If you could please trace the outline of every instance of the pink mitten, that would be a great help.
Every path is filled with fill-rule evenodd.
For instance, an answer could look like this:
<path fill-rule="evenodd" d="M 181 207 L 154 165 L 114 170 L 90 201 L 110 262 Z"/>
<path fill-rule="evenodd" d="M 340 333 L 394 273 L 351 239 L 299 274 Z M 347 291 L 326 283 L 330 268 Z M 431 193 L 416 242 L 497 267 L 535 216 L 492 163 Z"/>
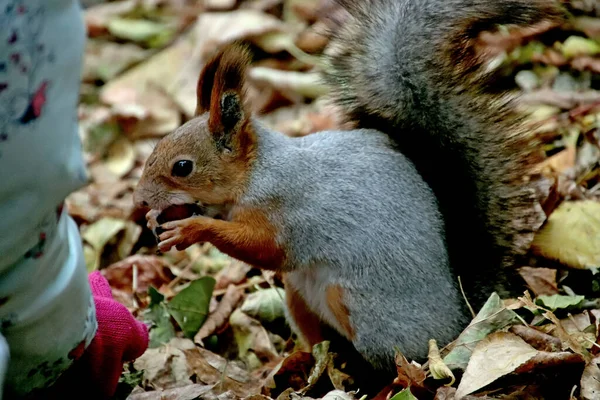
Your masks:
<path fill-rule="evenodd" d="M 96 312 L 98 327 L 96 335 L 84 353 L 79 367 L 89 369 L 91 382 L 94 388 L 90 388 L 102 397 L 111 397 L 114 393 L 125 362 L 134 360 L 143 354 L 147 348 L 149 339 L 147 326 L 134 318 L 127 308 L 113 299 L 110 287 L 107 281 L 98 271 L 89 274 L 89 280 L 96 307 Z"/>

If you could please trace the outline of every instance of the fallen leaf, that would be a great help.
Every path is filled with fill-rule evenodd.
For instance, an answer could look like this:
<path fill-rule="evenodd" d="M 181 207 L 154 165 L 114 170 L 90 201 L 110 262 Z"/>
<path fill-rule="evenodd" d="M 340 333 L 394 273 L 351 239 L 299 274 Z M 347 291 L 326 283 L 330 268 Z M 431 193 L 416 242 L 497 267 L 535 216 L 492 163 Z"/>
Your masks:
<path fill-rule="evenodd" d="M 143 313 L 142 316 L 143 320 L 149 325 L 149 348 L 156 348 L 171 340 L 176 334 L 173 324 L 171 322 L 171 317 L 164 302 L 158 302 L 160 303 L 150 305 Z"/>
<path fill-rule="evenodd" d="M 570 58 L 577 56 L 584 55 L 595 55 L 600 53 L 600 44 L 593 40 L 589 39 L 579 36 L 571 36 L 566 39 L 562 45 L 562 52 L 565 57 Z"/>
<path fill-rule="evenodd" d="M 577 154 L 577 150 L 575 146 L 569 146 L 562 151 L 549 157 L 540 164 L 538 168 L 549 168 L 553 172 L 557 173 L 562 174 L 566 172 L 575 166 L 576 162 Z"/>
<path fill-rule="evenodd" d="M 186 386 L 163 390 L 156 390 L 143 393 L 133 394 L 126 398 L 129 400 L 183 400 L 202 399 L 211 400 L 209 395 L 215 385 L 208 385 L 194 384 Z M 216 396 L 214 396 L 215 400 Z"/>
<path fill-rule="evenodd" d="M 147 20 L 114 17 L 108 21 L 107 29 L 109 33 L 118 38 L 140 43 L 153 47 L 160 47 L 167 43 L 172 39 L 175 29 L 165 24 Z"/>
<path fill-rule="evenodd" d="M 116 288 L 127 291 L 131 293 L 133 285 L 133 266 L 136 265 L 138 271 L 137 280 L 137 288 L 138 292 L 147 292 L 150 286 L 159 287 L 171 281 L 174 277 L 169 268 L 165 259 L 157 256 L 141 255 L 137 254 L 126 258 L 105 268 L 101 271 L 103 275 L 109 282 L 112 288 Z"/>
<path fill-rule="evenodd" d="M 584 299 L 585 301 L 585 296 L 570 296 L 555 294 L 550 296 L 543 295 L 536 298 L 536 303 L 552 311 L 555 311 L 559 309 L 565 309 L 578 308 L 581 304 Z"/>
<path fill-rule="evenodd" d="M 158 347 L 154 348 L 150 348 L 140 357 L 134 361 L 134 367 L 139 371 L 143 370 L 145 383 L 150 384 L 157 389 L 168 389 L 177 386 L 189 385 L 193 383 L 189 378 L 191 373 L 185 351 L 195 348 L 192 342 L 184 339 L 172 338 L 169 342 Z"/>
<path fill-rule="evenodd" d="M 456 388 L 443 386 L 438 389 L 434 398 L 434 400 L 455 400 Z M 467 395 L 463 397 L 463 400 L 494 400 L 494 398 L 486 396 L 479 395 L 475 396 Z"/>
<path fill-rule="evenodd" d="M 327 374 L 334 388 L 338 390 L 345 390 L 347 384 L 353 384 L 353 379 L 350 375 L 343 372 L 336 368 L 333 357 L 331 357 L 327 366 Z"/>
<path fill-rule="evenodd" d="M 583 313 L 572 315 L 571 314 L 566 318 L 560 320 L 562 326 L 565 332 L 566 332 L 570 335 L 571 339 L 577 342 L 584 348 L 588 350 L 591 349 L 596 341 L 597 337 L 596 325 L 592 323 L 588 311 L 584 311 Z"/>
<path fill-rule="evenodd" d="M 454 384 L 455 380 L 454 374 L 442 360 L 440 354 L 436 341 L 430 338 L 429 343 L 428 359 L 429 363 L 429 370 L 434 379 L 444 379 L 451 378 L 450 382 L 445 385 L 450 386 Z"/>
<path fill-rule="evenodd" d="M 411 392 L 409 388 L 405 389 L 393 396 L 390 400 L 418 400 Z"/>
<path fill-rule="evenodd" d="M 520 323 L 520 321 L 516 313 L 506 307 L 498 295 L 494 292 L 490 297 L 473 320 L 454 342 L 452 350 L 444 357 L 443 362 L 451 369 L 466 369 L 473 350 L 479 342 L 491 333 L 509 326 Z"/>
<path fill-rule="evenodd" d="M 243 291 L 233 285 L 229 285 L 225 294 L 221 300 L 216 310 L 210 314 L 200 329 L 194 337 L 194 342 L 198 344 L 203 345 L 202 340 L 215 332 L 227 323 L 234 309 L 241 299 Z"/>
<path fill-rule="evenodd" d="M 324 396 L 323 396 L 321 400 L 355 400 L 356 398 L 355 396 L 350 393 L 345 392 L 341 390 L 333 390 L 329 392 Z"/>
<path fill-rule="evenodd" d="M 131 393 L 133 389 L 137 387 L 142 383 L 143 379 L 143 371 L 129 372 L 131 371 L 124 371 L 120 378 L 113 398 L 118 399 L 125 399 Z"/>
<path fill-rule="evenodd" d="M 536 296 L 545 295 L 551 295 L 558 294 L 558 287 L 556 281 L 557 271 L 554 269 L 542 268 L 523 267 L 519 269 L 519 274 L 523 277 L 529 287 Z"/>
<path fill-rule="evenodd" d="M 264 322 L 271 322 L 277 319 L 285 318 L 285 306 L 284 302 L 285 296 L 285 291 L 280 288 L 269 288 L 267 289 L 259 290 L 247 296 L 241 307 L 241 311 L 252 317 Z"/>
<path fill-rule="evenodd" d="M 235 7 L 237 0 L 205 0 L 205 6 L 207 10 L 212 11 L 220 11 L 229 10 Z"/>
<path fill-rule="evenodd" d="M 587 400 L 594 400 L 600 398 L 600 368 L 598 364 L 600 363 L 600 359 L 596 358 L 586 365 L 582 375 L 580 384 L 581 386 L 581 394 L 582 399 Z"/>
<path fill-rule="evenodd" d="M 260 11 L 249 9 L 242 9 L 224 13 L 205 13 L 201 15 L 190 33 L 190 39 L 194 42 L 191 56 L 186 59 L 186 63 L 175 77 L 173 84 L 167 88 L 173 95 L 176 102 L 189 118 L 194 115 L 196 101 L 196 85 L 200 70 L 210 56 L 221 46 L 236 40 L 254 37 L 270 32 L 285 31 L 286 27 L 276 18 Z"/>
<path fill-rule="evenodd" d="M 94 251 L 94 265 L 90 267 L 94 270 L 99 269 L 102 252 L 109 241 L 111 241 L 117 234 L 125 229 L 126 225 L 126 221 L 112 218 L 103 218 L 87 227 L 82 234 L 82 238 L 89 244 L 91 245 Z"/>
<path fill-rule="evenodd" d="M 301 394 L 305 394 L 314 387 L 321 378 L 327 369 L 332 360 L 332 356 L 329 352 L 329 348 L 330 342 L 325 340 L 324 342 L 318 343 L 313 346 L 312 351 L 313 358 L 315 362 L 306 383 L 305 387 L 297 392 Z"/>
<path fill-rule="evenodd" d="M 321 81 L 320 76 L 316 73 L 289 71 L 284 71 L 271 68 L 261 67 L 250 67 L 248 74 L 250 79 L 253 83 L 258 84 L 267 85 L 280 91 L 289 94 L 293 97 L 294 94 L 313 99 L 323 96 L 328 93 L 328 89 Z"/>
<path fill-rule="evenodd" d="M 215 283 L 214 278 L 206 276 L 192 282 L 168 302 L 167 307 L 168 311 L 182 329 L 186 337 L 193 338 L 207 318 L 211 298 Z"/>
<path fill-rule="evenodd" d="M 594 57 L 586 56 L 580 56 L 575 58 L 571 61 L 571 65 L 574 69 L 582 71 L 590 71 L 597 74 L 600 73 L 600 60 Z"/>
<path fill-rule="evenodd" d="M 127 138 L 121 137 L 114 142 L 108 149 L 107 159 L 105 160 L 104 165 L 116 176 L 120 178 L 130 172 L 134 165 L 135 159 L 135 153 L 133 145 Z"/>
<path fill-rule="evenodd" d="M 233 330 L 235 340 L 238 346 L 239 354 L 239 358 L 245 361 L 251 370 L 256 368 L 265 363 L 270 362 L 279 358 L 279 356 L 264 327 L 256 320 L 250 317 L 237 308 L 230 317 L 229 322 Z"/>
<path fill-rule="evenodd" d="M 195 346 L 191 340 L 186 340 L 188 346 L 185 352 L 190 370 L 195 374 L 197 381 L 206 384 L 214 385 L 214 393 L 223 393 L 230 391 L 239 397 L 245 397 L 251 394 L 260 392 L 260 380 L 254 377 L 247 371 L 239 366 L 239 362 L 233 362 L 202 348 Z"/>
<path fill-rule="evenodd" d="M 536 355 L 518 367 L 514 372 L 516 375 L 521 374 L 535 372 L 542 372 L 547 373 L 546 369 L 553 368 L 572 368 L 577 365 L 582 366 L 586 363 L 581 355 L 568 352 L 538 352 Z"/>
<path fill-rule="evenodd" d="M 103 35 L 109 32 L 107 28 L 109 22 L 111 19 L 130 12 L 136 7 L 136 0 L 128 0 L 124 1 L 112 2 L 96 5 L 85 10 L 85 20 L 87 28 L 88 36 L 93 37 Z"/>
<path fill-rule="evenodd" d="M 509 328 L 509 332 L 516 334 L 537 350 L 542 351 L 560 351 L 562 348 L 562 344 L 561 340 L 553 336 L 540 331 L 532 327 L 520 325 L 516 325 Z"/>
<path fill-rule="evenodd" d="M 600 203 L 592 200 L 583 200 L 585 201 L 564 202 L 551 214 L 546 223 L 536 235 L 532 245 L 533 251 L 537 254 L 560 262 L 574 268 L 596 270 L 600 265 L 600 217 Z"/>
<path fill-rule="evenodd" d="M 252 270 L 251 266 L 245 263 L 235 260 L 231 260 L 232 262 L 228 263 L 217 273 L 215 277 L 216 281 L 215 290 L 223 289 L 227 288 L 231 284 L 237 285 L 241 283 L 247 279 L 247 274 Z"/>
<path fill-rule="evenodd" d="M 470 359 L 464 374 L 456 392 L 456 399 L 459 400 L 464 396 L 472 393 L 486 386 L 500 378 L 514 371 L 520 366 L 538 354 L 538 351 L 529 345 L 522 339 L 512 333 L 496 332 L 491 334 L 477 344 Z"/>
<path fill-rule="evenodd" d="M 309 353 L 301 351 L 294 351 L 278 363 L 271 371 L 265 380 L 263 388 L 264 394 L 275 397 L 282 393 L 283 389 L 290 388 L 297 392 L 307 385 L 307 379 L 313 366 L 315 361 L 313 355 Z"/>
<path fill-rule="evenodd" d="M 113 43 L 113 42 L 90 39 L 86 45 L 86 53 L 84 59 L 83 77 L 82 78 L 84 82 L 92 82 L 99 80 L 106 82 L 112 79 L 125 70 L 135 64 L 145 59 L 148 55 L 147 51 L 132 43 L 122 44 Z"/>

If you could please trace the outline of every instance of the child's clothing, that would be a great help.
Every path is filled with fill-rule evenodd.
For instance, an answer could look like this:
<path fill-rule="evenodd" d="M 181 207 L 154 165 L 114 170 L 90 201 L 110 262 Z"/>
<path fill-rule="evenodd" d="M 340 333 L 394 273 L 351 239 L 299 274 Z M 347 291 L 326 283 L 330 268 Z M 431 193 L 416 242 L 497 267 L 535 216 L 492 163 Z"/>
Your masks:
<path fill-rule="evenodd" d="M 89 285 L 78 228 L 61 205 L 65 197 L 85 184 L 87 179 L 78 132 L 77 107 L 86 34 L 81 8 L 77 0 L 0 0 L 0 335 L 0 380 L 4 380 L 5 398 L 28 393 L 35 389 L 47 387 L 81 355 L 93 339 L 97 329 L 96 308 Z M 6 369 L 8 347 L 11 355 Z"/>

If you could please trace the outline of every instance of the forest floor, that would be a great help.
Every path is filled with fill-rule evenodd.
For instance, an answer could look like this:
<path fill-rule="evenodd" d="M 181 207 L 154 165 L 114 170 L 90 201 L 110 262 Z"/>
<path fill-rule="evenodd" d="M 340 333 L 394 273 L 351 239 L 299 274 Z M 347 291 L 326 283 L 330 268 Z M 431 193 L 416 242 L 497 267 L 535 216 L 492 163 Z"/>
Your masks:
<path fill-rule="evenodd" d="M 85 11 L 88 35 L 79 114 L 90 184 L 69 197 L 67 207 L 81 229 L 89 272 L 99 269 L 110 282 L 114 297 L 150 326 L 151 345 L 142 357 L 125 366 L 116 399 L 155 399 L 359 399 L 364 394 L 351 390 L 353 377 L 345 372 L 343 356 L 329 352 L 327 341 L 315 347 L 310 354 L 299 349 L 284 319 L 284 294 L 279 277 L 231 259 L 208 244 L 195 245 L 182 252 L 173 251 L 157 256 L 155 238 L 145 225 L 144 213 L 133 207 L 132 194 L 146 160 L 158 140 L 194 115 L 196 82 L 200 69 L 215 50 L 236 39 L 249 43 L 257 56 L 247 76 L 253 109 L 268 126 L 295 137 L 341 126 L 334 110 L 326 101 L 327 88 L 319 82 L 319 58 L 328 45 L 322 18 L 332 3 L 326 0 L 143 0 L 97 1 Z M 600 399 L 600 280 L 596 273 L 600 265 L 600 6 L 597 1 L 573 0 L 567 3 L 574 17 L 566 26 L 544 26 L 537 29 L 511 30 L 486 42 L 512 77 L 514 89 L 523 93 L 524 104 L 543 125 L 538 134 L 545 140 L 547 157 L 539 169 L 553 184 L 541 203 L 548 218 L 532 243 L 530 263 L 518 267 L 530 289 L 518 299 L 501 299 L 494 295 L 456 341 L 437 354 L 434 348 L 427 363 L 420 365 L 398 354 L 398 378 L 379 394 L 378 399 L 419 399 L 544 398 L 549 386 L 560 399 Z"/>

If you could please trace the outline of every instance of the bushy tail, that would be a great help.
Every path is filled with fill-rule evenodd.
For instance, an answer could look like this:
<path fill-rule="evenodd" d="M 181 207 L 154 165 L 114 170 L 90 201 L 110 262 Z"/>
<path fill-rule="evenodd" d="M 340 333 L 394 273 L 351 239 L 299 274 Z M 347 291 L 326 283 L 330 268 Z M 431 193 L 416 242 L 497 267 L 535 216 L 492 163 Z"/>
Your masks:
<path fill-rule="evenodd" d="M 348 18 L 334 32 L 325 75 L 334 100 L 347 115 L 361 127 L 378 129 L 392 135 L 402 152 L 409 156 L 436 193 L 447 224 L 448 243 L 454 267 L 471 289 L 467 294 L 478 306 L 494 289 L 505 296 L 508 276 L 515 272 L 499 266 L 514 265 L 516 257 L 526 252 L 534 232 L 544 220 L 532 182 L 524 179 L 541 158 L 540 147 L 534 136 L 527 132 L 507 95 L 489 90 L 495 75 L 487 66 L 489 59 L 479 45 L 479 34 L 497 24 L 529 25 L 545 21 L 558 22 L 564 15 L 551 0 L 336 0 L 348 13 Z"/>

